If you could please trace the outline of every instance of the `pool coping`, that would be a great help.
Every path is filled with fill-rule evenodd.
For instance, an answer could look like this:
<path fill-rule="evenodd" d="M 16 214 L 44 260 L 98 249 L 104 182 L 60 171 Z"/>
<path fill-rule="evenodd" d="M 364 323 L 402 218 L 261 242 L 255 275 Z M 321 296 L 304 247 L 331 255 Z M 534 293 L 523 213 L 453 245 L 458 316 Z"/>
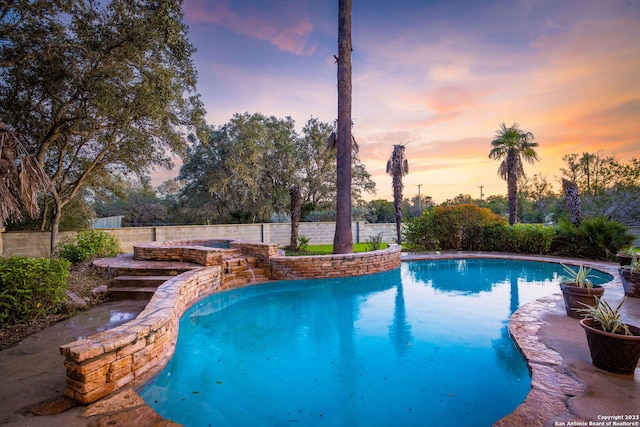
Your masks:
<path fill-rule="evenodd" d="M 531 375 L 531 389 L 524 401 L 512 413 L 497 421 L 493 426 L 502 427 L 518 425 L 547 426 L 567 424 L 556 424 L 557 420 L 584 420 L 579 414 L 572 413 L 569 402 L 571 398 L 582 395 L 586 392 L 587 386 L 578 375 L 563 365 L 563 356 L 545 343 L 541 333 L 547 323 L 543 318 L 550 310 L 554 310 L 562 297 L 559 292 L 541 298 L 520 307 L 509 319 L 509 331 L 519 349 L 527 361 Z M 482 258 L 548 262 L 576 265 L 583 264 L 611 274 L 614 279 L 605 286 L 610 287 L 621 286 L 616 264 L 609 262 L 603 262 L 563 257 L 477 252 L 433 252 L 431 253 L 402 253 L 402 261 L 449 259 L 462 258 Z M 142 401 L 133 399 L 137 403 L 126 411 L 122 411 L 123 400 L 131 402 L 131 394 L 136 395 L 135 391 L 126 389 L 121 392 L 92 404 L 87 411 L 93 416 L 108 416 L 113 420 L 115 407 L 122 415 L 128 412 L 155 413 L 154 417 L 159 416 Z M 170 426 L 176 424 L 166 419 Z"/>

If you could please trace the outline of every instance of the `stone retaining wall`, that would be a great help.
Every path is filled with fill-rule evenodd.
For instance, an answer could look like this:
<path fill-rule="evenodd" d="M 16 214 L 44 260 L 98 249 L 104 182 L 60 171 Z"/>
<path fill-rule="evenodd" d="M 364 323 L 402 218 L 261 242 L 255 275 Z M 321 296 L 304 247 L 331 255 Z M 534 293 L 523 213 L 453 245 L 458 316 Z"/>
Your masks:
<path fill-rule="evenodd" d="M 399 267 L 401 263 L 401 245 L 390 245 L 387 249 L 375 251 L 350 254 L 309 256 L 279 256 L 270 258 L 271 278 L 274 280 L 316 278 L 345 277 L 365 275 L 394 269 Z"/>
<path fill-rule="evenodd" d="M 220 275 L 221 267 L 216 266 L 192 271 L 181 274 L 159 286 L 150 302 L 137 318 L 116 328 L 61 346 L 60 351 L 65 358 L 67 376 L 65 396 L 84 404 L 93 402 L 125 386 L 138 387 L 156 375 L 166 364 L 174 352 L 180 317 L 189 307 L 202 298 L 217 291 L 220 287 Z"/>

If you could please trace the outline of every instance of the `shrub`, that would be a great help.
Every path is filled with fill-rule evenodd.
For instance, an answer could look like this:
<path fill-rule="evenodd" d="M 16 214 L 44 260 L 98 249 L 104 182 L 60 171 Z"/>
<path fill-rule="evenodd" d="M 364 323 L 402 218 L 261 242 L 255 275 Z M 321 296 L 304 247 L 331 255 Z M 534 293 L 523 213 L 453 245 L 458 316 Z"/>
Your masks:
<path fill-rule="evenodd" d="M 628 227 L 618 222 L 609 220 L 605 216 L 591 219 L 583 220 L 580 225 L 576 226 L 566 219 L 560 219 L 557 225 L 556 236 L 552 243 L 551 251 L 556 254 L 582 257 L 592 259 L 612 260 L 621 248 L 630 245 L 636 237 L 630 232 Z"/>
<path fill-rule="evenodd" d="M 517 223 L 512 226 L 504 226 L 508 241 L 507 248 L 510 252 L 533 254 L 548 254 L 551 248 L 552 243 L 556 233 L 553 227 L 536 224 L 525 224 Z"/>
<path fill-rule="evenodd" d="M 440 249 L 438 240 L 435 235 L 435 231 L 433 225 L 433 218 L 434 214 L 433 210 L 425 210 L 420 217 L 417 217 L 411 220 L 406 223 L 403 232 L 404 238 L 407 246 L 419 250 L 435 250 Z"/>
<path fill-rule="evenodd" d="M 77 264 L 83 261 L 98 258 L 115 256 L 121 252 L 121 250 L 118 239 L 114 236 L 107 232 L 98 230 L 86 230 L 78 233 L 75 239 L 68 242 L 62 243 L 58 246 L 58 257 L 69 260 L 72 264 Z"/>
<path fill-rule="evenodd" d="M 33 319 L 51 312 L 59 311 L 65 298 L 70 264 L 68 260 L 62 259 L 33 258 L 17 256 L 6 258 L 0 258 L 0 323 L 13 323 Z"/>
<path fill-rule="evenodd" d="M 382 245 L 383 233 L 379 233 L 375 235 L 368 238 L 366 243 L 367 247 L 367 251 L 373 251 L 381 249 Z"/>
<path fill-rule="evenodd" d="M 485 236 L 483 229 L 488 226 L 494 227 L 505 223 L 503 218 L 493 213 L 487 208 L 482 208 L 476 205 L 462 204 L 438 207 L 409 222 L 405 232 L 405 237 L 409 245 L 421 247 L 428 250 L 478 250 L 483 248 Z"/>

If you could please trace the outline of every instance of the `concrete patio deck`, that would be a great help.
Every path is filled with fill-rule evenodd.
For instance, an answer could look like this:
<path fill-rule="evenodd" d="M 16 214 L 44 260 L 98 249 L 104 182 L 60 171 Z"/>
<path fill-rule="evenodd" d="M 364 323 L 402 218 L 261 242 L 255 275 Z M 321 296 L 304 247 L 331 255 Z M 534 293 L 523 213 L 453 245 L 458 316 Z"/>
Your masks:
<path fill-rule="evenodd" d="M 561 295 L 557 293 L 523 306 L 512 317 L 510 329 L 532 369 L 532 390 L 524 403 L 512 414 L 495 424 L 499 426 L 568 426 L 610 421 L 616 416 L 640 415 L 640 371 L 637 367 L 635 377 L 608 373 L 592 366 L 584 333 L 577 320 L 566 316 Z M 175 424 L 162 418 L 142 402 L 132 390 L 126 390 L 114 397 L 89 405 L 89 414 L 85 405 L 74 406 L 61 412 L 70 403 L 62 398 L 65 385 L 65 368 L 58 350 L 60 345 L 122 323 L 142 310 L 144 303 L 136 301 L 115 301 L 102 304 L 31 336 L 15 346 L 0 352 L 0 426 L 100 426 L 104 425 L 167 426 Z M 584 263 L 610 273 L 616 273 L 617 265 L 612 263 L 589 262 L 564 258 L 478 253 L 447 253 L 443 254 L 410 254 L 403 256 L 403 260 L 463 257 L 503 257 L 539 261 Z M 625 320 L 640 326 L 640 299 L 629 297 L 624 307 Z M 616 279 L 607 289 L 605 296 L 608 302 L 617 304 L 624 296 L 617 274 Z"/>

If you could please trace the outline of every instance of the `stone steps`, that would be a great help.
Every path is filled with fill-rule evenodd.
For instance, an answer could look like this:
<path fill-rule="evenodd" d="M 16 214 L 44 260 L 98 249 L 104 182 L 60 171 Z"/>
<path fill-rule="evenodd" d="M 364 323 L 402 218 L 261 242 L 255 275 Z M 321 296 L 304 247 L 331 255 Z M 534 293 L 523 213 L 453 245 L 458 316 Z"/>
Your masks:
<path fill-rule="evenodd" d="M 121 300 L 150 300 L 153 296 L 157 288 L 158 287 L 122 287 L 118 288 L 110 288 L 108 292 L 109 297 L 114 299 Z"/>
<path fill-rule="evenodd" d="M 138 287 L 144 284 L 144 287 L 156 287 L 176 276 L 155 276 L 151 275 L 147 276 L 136 275 L 134 276 L 119 276 L 115 278 L 111 281 L 111 288 Z"/>
<path fill-rule="evenodd" d="M 121 300 L 125 299 L 142 300 L 151 298 L 158 286 L 175 276 L 159 276 L 151 275 L 149 276 L 135 275 L 133 276 L 119 276 L 113 279 L 108 290 L 108 294 L 110 298 Z"/>
<path fill-rule="evenodd" d="M 110 279 L 110 285 L 108 291 L 109 297 L 122 300 L 127 299 L 139 300 L 150 299 L 158 286 L 177 275 L 198 268 L 202 268 L 202 265 L 193 263 L 174 261 L 155 261 L 134 259 L 132 254 L 98 260 L 94 264 L 108 270 Z M 243 255 L 240 250 L 226 250 L 219 261 L 222 267 L 221 288 L 226 289 L 257 283 L 270 281 L 268 269 L 258 267 L 259 261 L 257 257 Z"/>

